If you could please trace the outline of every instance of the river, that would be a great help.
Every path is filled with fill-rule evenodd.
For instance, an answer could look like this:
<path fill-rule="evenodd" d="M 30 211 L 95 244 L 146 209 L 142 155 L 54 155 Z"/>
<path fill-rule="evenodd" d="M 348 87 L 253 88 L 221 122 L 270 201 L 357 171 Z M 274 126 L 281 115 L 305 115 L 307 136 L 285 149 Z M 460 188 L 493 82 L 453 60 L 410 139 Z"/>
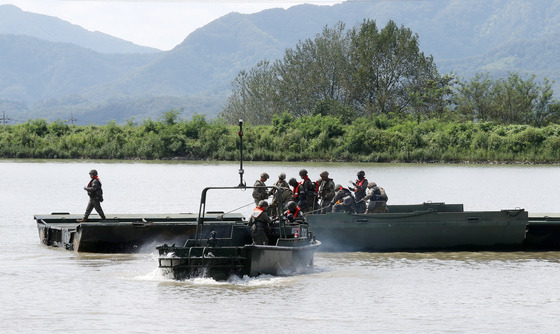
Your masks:
<path fill-rule="evenodd" d="M 3 333 L 58 333 L 64 331 L 86 333 L 158 333 L 162 332 L 225 333 L 476 333 L 528 333 L 556 333 L 560 306 L 560 252 L 346 253 L 317 252 L 313 271 L 293 277 L 264 276 L 219 282 L 200 278 L 179 282 L 161 277 L 155 253 L 105 255 L 81 253 L 46 247 L 40 243 L 33 215 L 60 211 L 83 213 L 88 198 L 83 188 L 89 180 L 89 169 L 97 169 L 104 188 L 103 208 L 107 214 L 132 213 L 197 212 L 201 190 L 206 186 L 234 186 L 239 184 L 238 164 L 209 162 L 138 162 L 73 160 L 67 161 L 0 160 L 0 298 L 0 319 Z M 326 168 L 336 183 L 347 186 L 359 170 L 364 170 L 367 178 L 386 188 L 390 205 L 429 202 L 464 203 L 465 210 L 497 210 L 509 208 L 524 208 L 531 213 L 560 212 L 558 198 L 559 166 L 493 165 L 280 163 L 244 163 L 245 179 L 251 185 L 264 170 L 271 175 L 270 185 L 282 171 L 295 178 L 301 168 L 306 168 L 313 180 Z M 217 193 L 215 202 L 209 201 L 207 209 L 229 211 L 253 202 L 248 191 L 237 195 Z"/>

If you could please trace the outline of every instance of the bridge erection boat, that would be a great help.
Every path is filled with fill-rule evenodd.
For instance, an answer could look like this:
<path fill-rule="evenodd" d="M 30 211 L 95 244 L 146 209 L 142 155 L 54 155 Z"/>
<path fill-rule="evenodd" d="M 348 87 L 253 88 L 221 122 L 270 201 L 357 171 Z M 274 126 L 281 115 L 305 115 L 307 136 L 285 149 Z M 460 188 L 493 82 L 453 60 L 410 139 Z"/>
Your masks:
<path fill-rule="evenodd" d="M 251 227 L 248 221 L 237 222 L 231 223 L 230 235 L 226 237 L 218 237 L 214 231 L 207 233 L 203 232 L 207 223 L 205 215 L 206 193 L 212 189 L 245 189 L 258 187 L 239 187 L 235 188 L 219 187 L 210 187 L 203 190 L 196 237 L 185 241 L 184 245 L 178 246 L 165 244 L 157 247 L 159 254 L 158 263 L 164 274 L 175 279 L 183 279 L 202 276 L 211 277 L 217 280 L 224 280 L 232 275 L 241 276 L 257 276 L 263 274 L 282 276 L 304 273 L 307 269 L 312 267 L 314 254 L 321 244 L 308 229 L 308 224 L 303 221 L 287 221 L 280 212 L 282 205 L 278 207 L 279 213 L 268 235 L 269 243 L 261 245 L 254 244 L 251 235 Z M 282 189 L 276 188 L 279 199 Z"/>

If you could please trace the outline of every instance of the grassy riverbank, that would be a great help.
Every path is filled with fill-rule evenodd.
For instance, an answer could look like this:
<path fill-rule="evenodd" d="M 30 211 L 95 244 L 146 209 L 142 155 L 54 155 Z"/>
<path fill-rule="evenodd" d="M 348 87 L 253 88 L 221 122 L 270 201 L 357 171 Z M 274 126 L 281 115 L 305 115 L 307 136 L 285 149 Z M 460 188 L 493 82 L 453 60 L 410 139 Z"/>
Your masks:
<path fill-rule="evenodd" d="M 419 122 L 412 120 L 389 120 L 384 117 L 355 119 L 351 124 L 344 124 L 339 119 L 328 116 L 310 116 L 295 118 L 286 114 L 279 117 L 275 116 L 271 125 L 253 126 L 245 125 L 244 130 L 244 159 L 259 161 L 337 161 L 360 162 L 474 162 L 523 163 L 560 163 L 560 125 L 554 124 L 539 128 L 526 125 L 501 125 L 493 123 L 449 122 L 430 120 Z M 179 120 L 174 117 L 164 117 L 159 121 L 148 120 L 138 124 L 129 123 L 121 126 L 113 122 L 103 126 L 77 126 L 58 121 L 32 120 L 22 124 L 4 126 L 0 128 L 0 158 L 20 158 L 158 159 L 235 160 L 239 159 L 237 126 L 228 125 L 216 120 L 208 121 L 202 116 L 196 116 L 189 120 Z"/>

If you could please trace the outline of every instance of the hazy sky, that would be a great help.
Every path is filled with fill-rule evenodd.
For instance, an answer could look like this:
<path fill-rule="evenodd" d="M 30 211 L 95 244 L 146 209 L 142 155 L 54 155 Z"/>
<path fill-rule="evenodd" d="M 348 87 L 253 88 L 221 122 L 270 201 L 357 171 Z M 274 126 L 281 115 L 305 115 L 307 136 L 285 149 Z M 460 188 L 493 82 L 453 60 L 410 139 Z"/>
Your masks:
<path fill-rule="evenodd" d="M 166 1 L 126 0 L 117 1 L 113 0 L 96 1 L 78 0 L 20 0 L 4 1 L 0 0 L 0 4 L 12 4 L 25 11 L 57 17 L 91 31 L 98 31 L 145 46 L 149 46 L 165 50 L 171 49 L 182 42 L 189 33 L 230 12 L 253 13 L 269 8 L 288 8 L 295 5 L 305 3 L 320 5 L 331 5 L 342 2 L 333 0 L 259 0 L 255 1 L 243 0 L 217 0 L 213 1 L 193 0 L 170 0 Z"/>

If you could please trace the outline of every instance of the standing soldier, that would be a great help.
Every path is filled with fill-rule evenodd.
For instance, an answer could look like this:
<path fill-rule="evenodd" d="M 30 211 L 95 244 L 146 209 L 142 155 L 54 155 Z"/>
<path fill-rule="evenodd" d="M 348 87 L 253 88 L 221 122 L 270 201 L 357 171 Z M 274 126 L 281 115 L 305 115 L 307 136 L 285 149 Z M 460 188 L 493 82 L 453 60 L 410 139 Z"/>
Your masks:
<path fill-rule="evenodd" d="M 320 203 L 321 213 L 330 212 L 330 206 L 331 202 L 335 195 L 335 185 L 333 179 L 329 178 L 329 174 L 327 171 L 323 171 L 320 175 L 321 179 L 317 180 L 318 186 L 318 198 L 320 199 Z"/>
<path fill-rule="evenodd" d="M 251 233 L 253 244 L 258 245 L 266 245 L 269 243 L 268 236 L 272 223 L 272 222 L 266 211 L 268 208 L 268 204 L 266 200 L 261 200 L 257 206 L 253 211 L 249 220 L 249 225 L 251 228 Z"/>
<path fill-rule="evenodd" d="M 103 196 L 102 185 L 98 177 L 98 173 L 94 168 L 88 173 L 91 179 L 87 186 L 83 189 L 87 191 L 90 198 L 85 213 L 82 219 L 76 220 L 79 222 L 83 222 L 87 221 L 92 210 L 95 208 L 96 212 L 100 215 L 101 219 L 106 219 L 106 218 L 100 204 L 103 200 Z"/>
<path fill-rule="evenodd" d="M 257 206 L 261 200 L 267 200 L 269 196 L 269 191 L 268 193 L 267 188 L 254 188 L 253 191 L 252 195 Z M 269 175 L 266 173 L 262 173 L 259 180 L 256 180 L 255 184 L 253 185 L 256 187 L 266 187 L 265 182 L 269 179 Z"/>
<path fill-rule="evenodd" d="M 307 170 L 303 169 L 298 173 L 302 179 L 299 184 L 298 188 L 298 205 L 304 212 L 308 212 L 313 211 L 313 204 L 315 197 L 315 187 L 310 179 L 309 179 Z"/>
<path fill-rule="evenodd" d="M 289 201 L 293 200 L 293 193 L 290 189 L 290 185 L 286 182 L 285 177 L 286 179 L 286 174 L 282 172 L 279 176 L 279 178 L 274 185 L 279 188 L 281 188 L 281 201 L 282 205 L 286 205 Z M 276 190 L 274 187 L 269 193 L 273 196 L 269 212 L 273 215 L 277 212 L 278 206 L 278 202 L 279 198 L 276 195 Z"/>
<path fill-rule="evenodd" d="M 365 177 L 365 172 L 362 170 L 357 173 L 358 179 L 354 182 L 350 183 L 355 187 L 349 187 L 350 190 L 354 191 L 355 196 L 355 200 L 357 204 L 357 212 L 361 213 L 365 212 L 366 208 L 365 201 L 361 201 L 366 195 L 366 190 L 368 185 L 368 181 Z"/>

